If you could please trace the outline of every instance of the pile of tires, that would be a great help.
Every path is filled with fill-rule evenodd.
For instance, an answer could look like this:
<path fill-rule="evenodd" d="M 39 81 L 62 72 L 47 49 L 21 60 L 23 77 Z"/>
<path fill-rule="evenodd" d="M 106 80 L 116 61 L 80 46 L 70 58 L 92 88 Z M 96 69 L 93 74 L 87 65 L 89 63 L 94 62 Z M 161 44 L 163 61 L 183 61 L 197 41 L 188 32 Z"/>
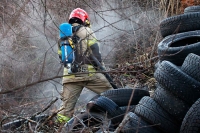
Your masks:
<path fill-rule="evenodd" d="M 130 112 L 126 115 L 124 119 L 120 125 L 122 127 L 120 131 L 124 133 L 157 133 L 155 132 L 164 133 L 199 133 L 200 131 L 200 90 L 200 22 L 200 6 L 193 6 L 185 8 L 184 14 L 170 17 L 161 21 L 160 26 L 161 34 L 164 38 L 158 45 L 158 54 L 160 58 L 156 65 L 156 69 L 154 73 L 154 76 L 158 83 L 158 85 L 152 97 L 145 96 L 140 100 L 138 105 L 136 105 L 134 113 Z"/>
<path fill-rule="evenodd" d="M 99 133 L 105 131 L 114 131 L 122 121 L 124 117 L 124 115 L 128 112 L 133 112 L 135 111 L 135 107 L 144 96 L 150 96 L 150 92 L 141 88 L 128 89 L 126 88 L 119 88 L 117 89 L 109 90 L 104 92 L 99 95 L 96 96 L 89 101 L 86 106 L 87 111 L 74 117 L 65 125 L 66 129 L 65 131 L 70 132 L 78 132 L 83 131 Z"/>
<path fill-rule="evenodd" d="M 200 17 L 200 6 L 191 6 L 186 8 L 185 7 L 184 14 L 173 16 L 165 19 L 161 21 L 160 26 L 160 32 L 163 38 L 164 38 L 158 45 L 158 53 L 160 61 L 156 64 L 159 65 L 163 60 L 167 60 L 178 66 L 181 66 L 184 60 L 189 53 L 193 53 L 199 55 L 200 55 L 199 49 L 200 50 L 199 44 L 200 45 Z"/>

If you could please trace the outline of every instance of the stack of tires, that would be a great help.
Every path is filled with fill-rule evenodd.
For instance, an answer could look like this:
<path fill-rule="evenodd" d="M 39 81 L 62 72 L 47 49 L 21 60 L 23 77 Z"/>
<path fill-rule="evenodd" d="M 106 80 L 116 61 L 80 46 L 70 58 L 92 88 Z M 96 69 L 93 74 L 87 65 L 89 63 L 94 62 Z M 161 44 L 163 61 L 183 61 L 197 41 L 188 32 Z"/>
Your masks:
<path fill-rule="evenodd" d="M 165 38 L 159 43 L 158 48 L 158 54 L 161 60 L 157 63 L 157 67 L 163 60 L 167 60 L 178 66 L 181 66 L 185 58 L 189 53 L 193 53 L 199 55 L 200 55 L 200 46 L 199 48 L 200 43 L 198 43 L 200 38 L 200 11 L 200 6 L 193 6 L 185 8 L 184 14 L 179 15 L 170 17 L 165 19 L 161 21 L 160 26 L 161 35 Z"/>
<path fill-rule="evenodd" d="M 136 105 L 134 113 L 129 112 L 121 124 L 122 128 L 121 132 L 126 133 L 136 133 L 134 132 L 143 133 L 158 133 L 156 132 L 165 133 L 199 133 L 200 131 L 200 86 L 200 56 L 192 53 L 190 53 L 185 59 L 182 65 L 178 66 L 166 60 L 162 61 L 156 70 L 154 76 L 158 82 L 158 86 L 154 93 L 152 97 L 145 96 L 140 100 L 138 105 Z"/>
<path fill-rule="evenodd" d="M 200 73 L 200 11 L 200 6 L 192 6 L 186 8 L 183 14 L 167 18 L 162 21 L 160 24 L 161 35 L 165 38 L 158 44 L 158 49 L 159 61 L 156 65 L 156 69 L 154 73 L 154 76 L 158 83 L 157 89 L 155 91 L 153 97 L 148 97 L 146 96 L 141 99 L 135 109 L 135 113 L 129 112 L 126 116 L 120 125 L 122 127 L 121 132 L 126 133 L 154 133 L 158 132 L 163 133 L 199 133 L 200 131 Z"/>

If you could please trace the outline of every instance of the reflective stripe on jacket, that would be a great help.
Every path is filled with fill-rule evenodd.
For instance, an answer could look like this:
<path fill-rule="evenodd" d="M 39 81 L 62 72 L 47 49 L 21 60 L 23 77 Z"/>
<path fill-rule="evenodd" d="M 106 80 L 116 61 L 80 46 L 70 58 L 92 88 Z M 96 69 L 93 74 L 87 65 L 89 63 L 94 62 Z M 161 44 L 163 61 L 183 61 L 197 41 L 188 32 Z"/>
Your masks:
<path fill-rule="evenodd" d="M 81 81 L 85 81 L 86 79 L 87 78 L 93 75 L 94 74 L 96 74 L 92 72 L 96 72 L 95 68 L 91 65 L 86 65 L 88 66 L 88 70 L 89 74 L 86 73 L 82 74 L 77 73 L 75 74 L 68 74 L 68 71 L 66 67 L 64 67 L 64 69 L 63 76 L 64 74 L 63 79 L 63 83 L 74 82 Z"/>

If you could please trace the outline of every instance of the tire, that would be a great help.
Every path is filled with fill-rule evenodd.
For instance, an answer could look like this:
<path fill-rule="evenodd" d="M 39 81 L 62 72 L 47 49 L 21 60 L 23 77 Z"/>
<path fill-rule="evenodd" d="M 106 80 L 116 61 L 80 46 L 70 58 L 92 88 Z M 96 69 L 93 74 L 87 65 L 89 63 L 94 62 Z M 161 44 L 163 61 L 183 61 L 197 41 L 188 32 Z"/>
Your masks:
<path fill-rule="evenodd" d="M 181 68 L 183 71 L 195 79 L 200 82 L 200 70 L 199 72 L 200 64 L 200 56 L 199 56 L 195 54 L 192 53 L 188 55 L 185 60 Z"/>
<path fill-rule="evenodd" d="M 78 114 L 75 118 L 74 116 L 71 120 L 71 124 L 65 124 L 65 130 L 62 131 L 69 132 L 77 133 L 84 132 L 96 132 L 101 129 L 105 129 L 103 130 L 106 131 L 108 130 L 110 125 L 111 125 L 111 121 L 107 119 L 105 115 L 104 114 L 91 112 L 90 113 L 86 112 L 82 114 Z"/>
<path fill-rule="evenodd" d="M 155 71 L 159 66 L 161 62 L 159 60 L 156 64 L 155 62 L 154 69 Z"/>
<path fill-rule="evenodd" d="M 126 117 L 129 117 L 129 119 L 127 123 L 123 126 L 122 127 L 121 132 L 124 133 L 161 133 L 160 131 L 149 123 L 144 120 L 140 117 L 134 113 L 133 112 L 129 112 L 125 117 L 126 120 Z"/>
<path fill-rule="evenodd" d="M 181 123 L 184 117 L 188 110 L 189 110 L 190 106 L 187 104 L 182 100 L 178 98 L 171 93 L 167 90 L 166 90 L 162 87 L 159 85 L 158 85 L 157 89 L 156 89 L 152 98 L 165 110 L 171 115 L 174 117 Z"/>
<path fill-rule="evenodd" d="M 160 24 L 160 31 L 162 36 L 165 37 L 169 35 L 185 32 L 197 30 L 200 30 L 200 13 L 198 12 L 192 12 L 194 13 L 190 13 L 178 15 L 170 17 L 167 18 L 162 20 Z"/>
<path fill-rule="evenodd" d="M 161 63 L 161 61 L 158 61 L 155 65 L 155 70 L 158 68 Z M 182 67 L 180 66 L 176 66 L 180 68 Z"/>
<path fill-rule="evenodd" d="M 200 12 L 200 6 L 191 6 L 187 7 L 184 9 L 184 13 L 189 13 L 196 12 Z"/>
<path fill-rule="evenodd" d="M 193 53 L 199 55 L 200 55 L 200 35 L 200 31 L 189 31 L 191 32 L 187 32 L 174 35 L 169 36 L 164 38 L 158 45 L 158 49 L 157 49 L 159 57 L 161 62 L 164 60 L 165 60 L 169 61 L 178 66 L 181 66 L 183 63 L 188 54 Z"/>
<path fill-rule="evenodd" d="M 123 115 L 124 114 L 128 112 L 134 112 L 136 105 L 133 105 L 129 106 L 124 106 L 119 108 L 123 111 Z"/>
<path fill-rule="evenodd" d="M 135 113 L 140 116 L 145 120 L 153 125 L 157 125 L 156 127 L 163 131 L 163 132 L 168 133 L 178 133 L 179 131 L 179 126 L 175 120 L 175 119 L 172 118 L 159 104 L 155 102 L 152 98 L 148 97 L 144 96 L 136 107 L 135 109 Z"/>
<path fill-rule="evenodd" d="M 109 90 L 102 93 L 101 94 L 101 95 L 106 97 L 110 99 L 115 102 L 118 106 L 127 106 L 129 103 L 130 100 L 130 105 L 134 105 L 138 104 L 138 103 L 143 96 L 148 96 L 150 95 L 148 91 L 140 89 L 112 89 L 114 90 Z M 130 99 L 131 98 L 133 99 Z"/>
<path fill-rule="evenodd" d="M 199 133 L 200 131 L 200 99 L 198 99 L 192 106 L 187 113 L 183 121 L 181 126 L 180 133 Z"/>
<path fill-rule="evenodd" d="M 104 96 L 101 96 L 93 100 L 88 102 L 86 106 L 86 109 L 90 112 L 103 113 L 109 116 L 108 117 L 108 118 L 112 118 L 111 119 L 114 124 L 119 124 L 122 120 L 124 115 L 123 112 L 117 104 L 110 99 Z"/>
<path fill-rule="evenodd" d="M 159 67 L 158 67 L 154 73 L 154 76 L 158 83 L 171 93 L 173 93 L 176 97 L 181 99 L 187 103 L 190 106 L 199 98 L 200 94 L 200 82 L 197 81 L 185 73 L 179 68 L 175 65 L 168 61 L 163 61 Z"/>

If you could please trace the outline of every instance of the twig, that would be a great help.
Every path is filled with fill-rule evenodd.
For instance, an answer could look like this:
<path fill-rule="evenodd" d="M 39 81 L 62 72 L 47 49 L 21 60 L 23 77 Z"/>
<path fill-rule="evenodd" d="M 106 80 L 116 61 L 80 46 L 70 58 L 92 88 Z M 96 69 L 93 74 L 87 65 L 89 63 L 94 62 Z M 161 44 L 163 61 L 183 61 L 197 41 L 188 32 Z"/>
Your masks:
<path fill-rule="evenodd" d="M 60 109 L 55 112 L 50 116 L 41 124 L 39 126 L 38 131 L 40 128 L 41 127 L 45 124 L 48 123 L 46 122 L 53 118 L 56 114 L 62 110 L 63 109 Z M 47 109 L 59 99 L 57 98 L 51 102 L 42 112 L 43 112 Z"/>
<path fill-rule="evenodd" d="M 28 126 L 30 130 L 30 133 L 34 133 L 34 132 L 31 126 L 31 123 L 29 121 Z"/>
<path fill-rule="evenodd" d="M 86 128 L 86 126 L 75 114 L 74 117 L 85 127 L 82 129 Z"/>
<path fill-rule="evenodd" d="M 50 106 L 54 104 L 58 99 L 58 97 L 55 97 L 57 98 L 52 101 L 51 102 L 48 106 L 41 111 L 34 114 L 33 116 L 35 116 L 43 112 L 45 112 L 49 107 L 50 109 Z"/>
<path fill-rule="evenodd" d="M 115 133 L 119 133 L 124 125 L 130 120 L 130 115 L 126 115 L 122 122 L 121 122 L 114 132 Z"/>

